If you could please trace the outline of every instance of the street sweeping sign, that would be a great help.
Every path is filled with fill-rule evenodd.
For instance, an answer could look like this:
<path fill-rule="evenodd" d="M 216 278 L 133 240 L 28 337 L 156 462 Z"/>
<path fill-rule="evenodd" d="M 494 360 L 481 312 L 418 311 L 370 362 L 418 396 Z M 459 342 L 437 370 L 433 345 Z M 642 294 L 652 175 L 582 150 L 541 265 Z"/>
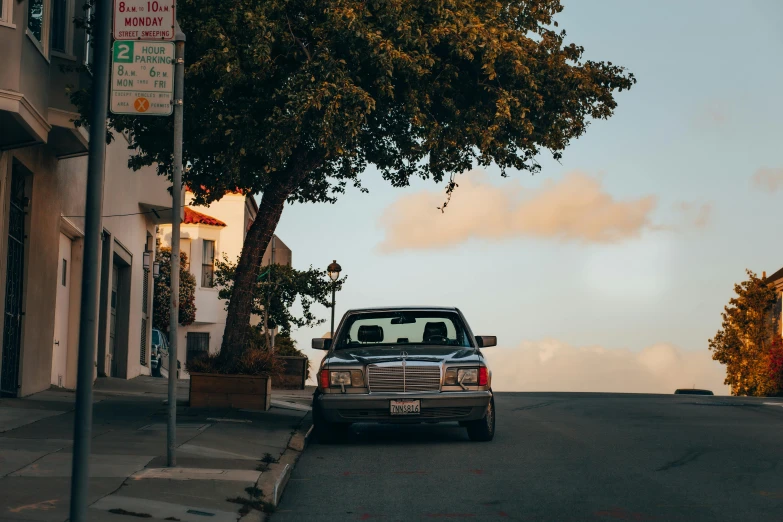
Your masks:
<path fill-rule="evenodd" d="M 114 0 L 114 18 L 113 35 L 116 40 L 175 40 L 175 2 L 171 0 Z"/>

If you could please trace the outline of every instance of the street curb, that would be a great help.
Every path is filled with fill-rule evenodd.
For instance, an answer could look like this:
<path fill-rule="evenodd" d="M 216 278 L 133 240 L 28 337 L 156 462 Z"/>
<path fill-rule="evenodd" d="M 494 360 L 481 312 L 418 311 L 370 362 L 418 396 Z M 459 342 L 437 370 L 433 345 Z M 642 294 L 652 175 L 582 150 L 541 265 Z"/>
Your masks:
<path fill-rule="evenodd" d="M 283 491 L 287 484 L 290 477 L 291 472 L 292 468 L 290 464 L 286 464 L 278 478 L 275 483 L 274 488 L 272 499 L 272 505 L 276 507 L 279 503 Z"/>
<path fill-rule="evenodd" d="M 313 432 L 312 414 L 308 412 L 302 419 L 299 426 L 290 437 L 286 448 L 276 463 L 270 464 L 268 471 L 263 472 L 256 483 L 256 488 L 260 489 L 263 495 L 262 499 L 267 501 L 275 509 L 279 504 L 296 463 L 312 438 Z M 241 518 L 241 522 L 263 522 L 266 518 L 264 513 L 253 510 Z"/>

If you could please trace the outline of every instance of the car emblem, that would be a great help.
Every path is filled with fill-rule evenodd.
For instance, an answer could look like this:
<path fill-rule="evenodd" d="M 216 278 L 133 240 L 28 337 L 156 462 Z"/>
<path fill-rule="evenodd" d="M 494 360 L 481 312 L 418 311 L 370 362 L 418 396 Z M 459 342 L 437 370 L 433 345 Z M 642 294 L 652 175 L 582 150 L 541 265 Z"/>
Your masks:
<path fill-rule="evenodd" d="M 403 369 L 406 365 L 406 359 L 408 355 L 407 352 L 403 351 L 402 354 L 402 363 Z"/>

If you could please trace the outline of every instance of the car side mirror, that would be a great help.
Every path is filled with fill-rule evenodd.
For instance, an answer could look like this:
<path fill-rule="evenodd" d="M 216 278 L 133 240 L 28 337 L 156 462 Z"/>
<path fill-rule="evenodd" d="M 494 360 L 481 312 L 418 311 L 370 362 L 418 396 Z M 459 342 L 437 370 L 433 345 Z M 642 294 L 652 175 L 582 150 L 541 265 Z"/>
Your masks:
<path fill-rule="evenodd" d="M 321 350 L 329 350 L 331 346 L 332 340 L 324 338 L 312 338 L 312 349 Z"/>
<path fill-rule="evenodd" d="M 492 347 L 497 345 L 497 336 L 476 336 L 477 342 L 480 348 Z"/>

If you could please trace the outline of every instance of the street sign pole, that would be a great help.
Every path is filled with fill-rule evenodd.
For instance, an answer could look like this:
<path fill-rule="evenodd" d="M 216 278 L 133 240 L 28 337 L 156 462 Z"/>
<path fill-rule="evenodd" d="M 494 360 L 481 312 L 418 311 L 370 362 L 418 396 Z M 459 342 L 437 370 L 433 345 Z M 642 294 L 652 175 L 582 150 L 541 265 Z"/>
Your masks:
<path fill-rule="evenodd" d="M 82 296 L 80 308 L 78 361 L 71 483 L 70 508 L 70 522 L 85 522 L 87 517 L 89 474 L 89 461 L 93 402 L 92 391 L 95 366 L 95 348 L 97 341 L 97 333 L 100 251 L 102 231 L 102 211 L 104 180 L 104 167 L 106 147 L 106 126 L 109 91 L 109 56 L 112 19 L 112 0 L 95 0 L 95 25 L 92 33 L 95 45 L 89 138 L 88 167 L 87 177 L 83 263 Z"/>
<path fill-rule="evenodd" d="M 174 127 L 173 150 L 172 200 L 171 277 L 170 330 L 169 372 L 168 381 L 168 416 L 167 439 L 167 466 L 176 467 L 176 427 L 178 340 L 179 295 L 180 279 L 180 218 L 182 198 L 182 172 L 183 162 L 182 153 L 183 131 L 184 63 L 185 35 L 176 23 L 175 50 L 174 90 Z"/>

